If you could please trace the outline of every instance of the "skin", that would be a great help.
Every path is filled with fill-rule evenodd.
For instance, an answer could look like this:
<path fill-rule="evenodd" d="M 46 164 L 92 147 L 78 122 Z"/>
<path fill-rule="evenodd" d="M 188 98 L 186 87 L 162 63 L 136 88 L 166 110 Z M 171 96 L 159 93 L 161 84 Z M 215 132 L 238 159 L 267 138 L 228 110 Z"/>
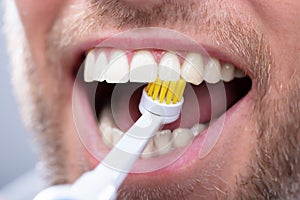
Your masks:
<path fill-rule="evenodd" d="M 171 176 L 167 174 L 160 180 L 142 175 L 128 179 L 118 193 L 120 198 L 179 199 L 211 199 L 215 198 L 226 199 L 296 199 L 300 192 L 300 166 L 299 161 L 300 131 L 299 127 L 300 115 L 299 96 L 300 86 L 300 17 L 297 17 L 300 9 L 300 2 L 293 0 L 280 1 L 268 0 L 199 1 L 195 0 L 184 1 L 172 0 L 167 2 L 154 0 L 142 1 L 135 0 L 111 1 L 57 0 L 18 0 L 14 1 L 6 0 L 5 25 L 11 58 L 12 57 L 14 86 L 20 103 L 25 123 L 35 132 L 33 136 L 38 147 L 45 177 L 51 184 L 71 183 L 85 171 L 91 169 L 92 165 L 85 153 L 84 149 L 77 136 L 72 112 L 72 89 L 74 80 L 69 61 L 70 53 L 74 46 L 89 37 L 96 37 L 102 34 L 113 34 L 133 28 L 150 26 L 174 29 L 187 35 L 202 44 L 213 46 L 218 50 L 223 49 L 234 58 L 240 61 L 241 68 L 250 76 L 253 85 L 247 105 L 239 108 L 239 117 L 232 117 L 219 142 L 214 148 L 210 155 L 198 161 L 186 171 L 179 171 Z M 15 4 L 17 8 L 17 13 L 10 7 Z M 157 13 L 156 17 L 150 17 L 153 10 Z M 13 17 L 19 12 L 20 18 Z M 123 14 L 129 14 L 125 19 Z"/>

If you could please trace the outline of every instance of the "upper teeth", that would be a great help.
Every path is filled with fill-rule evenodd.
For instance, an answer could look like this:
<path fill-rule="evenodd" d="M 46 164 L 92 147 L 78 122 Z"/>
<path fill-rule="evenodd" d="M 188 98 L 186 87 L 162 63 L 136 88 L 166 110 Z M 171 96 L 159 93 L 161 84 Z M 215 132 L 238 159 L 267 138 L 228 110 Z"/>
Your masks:
<path fill-rule="evenodd" d="M 106 81 L 109 83 L 124 83 L 129 81 L 134 82 L 153 82 L 158 76 L 161 80 L 172 81 L 177 81 L 181 77 L 187 82 L 197 85 L 201 84 L 204 80 L 209 83 L 216 83 L 221 80 L 226 82 L 230 81 L 235 77 L 240 78 L 245 76 L 245 73 L 228 63 L 221 63 L 217 58 L 210 58 L 205 64 L 203 61 L 203 56 L 199 53 L 189 52 L 181 66 L 179 58 L 174 52 L 166 52 L 158 63 L 156 61 L 151 51 L 146 50 L 142 50 L 134 52 L 130 63 L 126 52 L 122 50 L 113 50 L 112 49 L 108 57 L 107 49 L 98 48 L 93 50 L 88 53 L 85 63 L 84 78 L 85 82 L 100 81 Z"/>

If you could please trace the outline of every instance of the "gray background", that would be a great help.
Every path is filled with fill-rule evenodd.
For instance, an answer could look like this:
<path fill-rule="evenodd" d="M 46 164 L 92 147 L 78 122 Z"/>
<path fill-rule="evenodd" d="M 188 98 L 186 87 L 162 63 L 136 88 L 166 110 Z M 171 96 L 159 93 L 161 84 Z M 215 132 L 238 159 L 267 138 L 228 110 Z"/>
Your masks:
<path fill-rule="evenodd" d="M 1 91 L 0 100 L 0 188 L 7 184 L 26 172 L 30 170 L 34 167 L 36 161 L 36 157 L 32 150 L 33 148 L 31 147 L 29 134 L 25 129 L 22 124 L 19 116 L 18 109 L 14 96 L 12 92 L 12 88 L 10 82 L 10 68 L 5 45 L 5 40 L 4 35 L 2 29 L 3 24 L 2 19 L 2 0 L 0 0 L 1 25 L 0 38 L 0 93 Z"/>

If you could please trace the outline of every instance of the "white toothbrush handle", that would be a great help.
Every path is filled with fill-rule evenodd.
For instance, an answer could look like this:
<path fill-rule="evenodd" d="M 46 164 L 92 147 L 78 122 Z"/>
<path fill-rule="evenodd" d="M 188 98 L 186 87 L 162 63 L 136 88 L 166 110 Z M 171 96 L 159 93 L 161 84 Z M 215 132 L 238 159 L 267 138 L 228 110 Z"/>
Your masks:
<path fill-rule="evenodd" d="M 80 197 L 88 200 L 98 197 L 102 199 L 111 199 L 115 194 L 122 183 L 145 147 L 150 139 L 159 128 L 164 121 L 164 117 L 154 115 L 146 111 L 136 122 L 124 135 L 114 148 L 113 148 L 99 165 L 92 171 L 87 173 L 82 176 L 74 183 L 73 188 L 80 193 Z"/>
<path fill-rule="evenodd" d="M 34 200 L 62 200 L 66 199 L 71 200 L 108 200 L 115 199 L 117 191 L 145 147 L 149 140 L 164 122 L 166 118 L 155 115 L 145 111 L 143 114 L 129 130 L 124 135 L 114 148 L 113 148 L 99 165 L 93 170 L 85 173 L 72 185 L 60 185 L 51 187 L 41 192 Z"/>

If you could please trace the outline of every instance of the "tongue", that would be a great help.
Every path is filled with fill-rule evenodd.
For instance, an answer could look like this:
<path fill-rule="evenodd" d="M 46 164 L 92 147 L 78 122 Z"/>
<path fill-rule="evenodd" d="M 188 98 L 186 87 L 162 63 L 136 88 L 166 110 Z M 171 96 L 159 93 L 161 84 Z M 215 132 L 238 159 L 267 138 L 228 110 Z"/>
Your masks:
<path fill-rule="evenodd" d="M 196 123 L 206 123 L 222 114 L 231 106 L 244 96 L 245 96 L 251 87 L 251 81 L 248 77 L 243 79 L 235 79 L 228 83 L 209 84 L 203 83 L 198 86 L 190 86 L 186 88 L 184 95 L 184 102 L 181 114 L 178 120 L 170 124 L 165 125 L 162 129 L 168 129 L 173 130 L 180 127 L 183 128 L 191 128 Z M 134 91 L 132 94 L 124 89 L 118 94 L 117 109 L 114 109 L 114 116 L 117 126 L 124 132 L 130 128 L 137 119 L 141 116 L 138 107 L 140 99 L 144 86 Z M 129 102 L 129 106 L 124 104 L 124 102 Z"/>

